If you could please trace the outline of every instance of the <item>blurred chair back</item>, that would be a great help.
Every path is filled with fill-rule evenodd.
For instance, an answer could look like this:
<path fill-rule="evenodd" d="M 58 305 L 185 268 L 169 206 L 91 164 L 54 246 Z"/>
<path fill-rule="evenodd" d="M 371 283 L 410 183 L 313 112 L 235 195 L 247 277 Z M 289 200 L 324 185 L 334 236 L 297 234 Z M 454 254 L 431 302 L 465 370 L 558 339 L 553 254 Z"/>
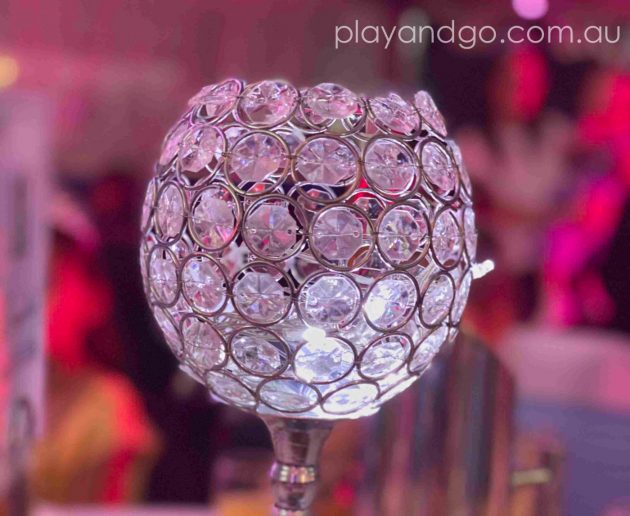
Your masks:
<path fill-rule="evenodd" d="M 505 516 L 508 512 L 511 470 L 513 380 L 507 370 L 487 348 L 478 342 L 462 337 L 441 352 L 417 384 L 385 405 L 377 416 L 367 419 L 363 483 L 360 488 L 358 514 L 376 516 Z"/>

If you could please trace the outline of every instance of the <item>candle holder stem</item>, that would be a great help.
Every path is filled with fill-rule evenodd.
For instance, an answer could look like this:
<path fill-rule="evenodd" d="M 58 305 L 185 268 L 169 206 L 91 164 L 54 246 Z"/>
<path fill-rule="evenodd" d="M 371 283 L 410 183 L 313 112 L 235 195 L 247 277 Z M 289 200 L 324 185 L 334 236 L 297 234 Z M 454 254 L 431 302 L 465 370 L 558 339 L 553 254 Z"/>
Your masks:
<path fill-rule="evenodd" d="M 278 516 L 308 516 L 317 491 L 319 478 L 319 466 L 321 450 L 333 427 L 333 422 L 308 419 L 294 419 L 275 417 L 264 417 L 263 419 L 270 432 L 274 448 L 275 460 L 271 470 L 271 477 L 274 499 L 274 514 Z"/>

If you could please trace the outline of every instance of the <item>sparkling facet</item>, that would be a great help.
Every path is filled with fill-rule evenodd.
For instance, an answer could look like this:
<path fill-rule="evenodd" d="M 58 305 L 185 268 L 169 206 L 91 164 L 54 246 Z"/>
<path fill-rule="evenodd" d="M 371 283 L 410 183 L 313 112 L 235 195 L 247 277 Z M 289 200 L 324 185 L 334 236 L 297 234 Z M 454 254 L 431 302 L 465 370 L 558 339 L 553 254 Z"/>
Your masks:
<path fill-rule="evenodd" d="M 386 194 L 395 195 L 407 192 L 412 188 L 417 179 L 418 173 L 418 166 L 410 149 L 399 142 L 384 138 L 373 140 L 366 148 L 364 159 L 365 172 L 371 184 L 380 191 Z"/>
<path fill-rule="evenodd" d="M 470 177 L 463 161 L 460 147 L 452 140 L 447 140 L 459 172 L 459 175 L 464 188 L 465 193 L 469 197 L 472 193 L 472 185 Z"/>
<path fill-rule="evenodd" d="M 177 265 L 174 256 L 164 248 L 155 248 L 150 255 L 149 264 L 149 274 L 152 291 L 157 301 L 164 304 L 170 304 L 174 302 L 177 296 L 178 289 L 177 274 Z"/>
<path fill-rule="evenodd" d="M 274 409 L 289 412 L 302 412 L 314 407 L 318 400 L 317 392 L 311 387 L 301 382 L 289 379 L 270 380 L 260 388 L 260 398 L 267 404 Z"/>
<path fill-rule="evenodd" d="M 291 214 L 286 204 L 275 204 L 271 202 L 262 202 L 251 209 L 246 216 L 244 224 L 244 236 L 248 247 L 263 257 L 274 260 L 282 259 L 292 252 L 298 241 L 298 223 Z"/>
<path fill-rule="evenodd" d="M 265 133 L 251 133 L 237 142 L 231 150 L 227 165 L 228 171 L 230 176 L 237 186 L 250 182 L 260 182 L 275 174 L 280 173 L 286 168 L 288 163 L 287 150 L 278 138 Z"/>
<path fill-rule="evenodd" d="M 139 260 L 139 264 L 141 272 L 142 278 L 143 289 L 146 297 L 150 300 L 152 296 L 149 281 L 149 274 L 147 262 L 148 258 L 148 252 L 149 248 L 147 244 L 143 242 L 140 247 Z"/>
<path fill-rule="evenodd" d="M 287 83 L 282 81 L 276 81 L 266 80 L 253 85 L 246 90 L 239 104 L 238 111 L 239 115 L 244 122 L 250 125 L 258 127 L 271 127 L 279 124 L 287 120 L 291 115 L 295 109 L 297 102 L 298 94 L 294 87 Z"/>
<path fill-rule="evenodd" d="M 406 322 L 416 306 L 417 298 L 417 289 L 412 279 L 405 274 L 395 273 L 385 276 L 374 283 L 367 297 L 364 307 L 365 315 L 373 325 L 382 330 L 388 330 L 400 326 Z"/>
<path fill-rule="evenodd" d="M 412 262 L 420 256 L 426 245 L 428 234 L 428 226 L 423 211 L 415 206 L 407 205 L 399 205 L 385 213 L 379 225 L 379 245 L 385 259 L 395 265 L 402 265 Z"/>
<path fill-rule="evenodd" d="M 230 111 L 234 106 L 242 88 L 240 81 L 233 79 L 229 79 L 217 85 L 212 85 L 205 87 L 193 97 L 189 101 L 189 106 L 201 105 L 205 109 L 203 114 L 205 118 L 214 119 L 222 117 Z"/>
<path fill-rule="evenodd" d="M 415 351 L 410 361 L 409 370 L 413 373 L 417 373 L 421 372 L 427 367 L 438 352 L 440 348 L 445 341 L 448 334 L 448 328 L 445 326 L 440 326 L 422 341 Z"/>
<path fill-rule="evenodd" d="M 446 137 L 447 131 L 444 119 L 442 115 L 439 111 L 433 99 L 429 93 L 425 91 L 419 91 L 414 97 L 414 102 L 421 115 L 431 127 L 435 131 L 441 135 Z"/>
<path fill-rule="evenodd" d="M 154 180 L 150 182 L 150 183 L 147 189 L 143 203 L 142 209 L 141 224 L 141 228 L 144 232 L 147 229 L 150 223 L 150 219 L 152 215 L 155 202 L 155 194 L 156 188 Z"/>
<path fill-rule="evenodd" d="M 463 314 L 468 298 L 472 280 L 472 272 L 468 271 L 464 276 L 459 286 L 456 290 L 452 311 L 452 321 L 455 325 L 459 323 Z"/>
<path fill-rule="evenodd" d="M 432 233 L 432 243 L 435 256 L 440 265 L 450 268 L 455 265 L 461 256 L 463 243 L 461 232 L 454 215 L 451 211 L 445 210 L 439 214 L 435 221 Z"/>
<path fill-rule="evenodd" d="M 360 291 L 356 284 L 347 277 L 339 274 L 324 274 L 315 277 L 304 286 L 300 294 L 299 302 L 300 312 L 307 323 L 320 328 L 333 328 L 343 326 L 350 322 L 357 314 L 360 308 Z"/>
<path fill-rule="evenodd" d="M 359 106 L 359 100 L 358 96 L 348 89 L 342 86 L 332 83 L 322 83 L 310 89 L 309 89 L 305 96 L 305 104 L 311 109 L 313 113 L 322 117 L 338 119 L 347 118 L 356 112 Z"/>
<path fill-rule="evenodd" d="M 235 284 L 233 288 L 235 306 L 249 319 L 254 322 L 263 324 L 276 322 L 282 318 L 288 309 L 291 299 L 290 293 L 285 290 L 275 279 L 273 275 L 267 272 L 258 272 L 251 270 L 243 275 Z"/>
<path fill-rule="evenodd" d="M 193 367 L 204 369 L 210 369 L 222 363 L 225 358 L 224 342 L 220 336 L 211 324 L 197 317 L 189 317 L 184 320 L 182 327 L 182 335 L 187 359 Z"/>
<path fill-rule="evenodd" d="M 360 209 L 372 220 L 376 220 L 384 210 L 385 206 L 383 200 L 375 195 L 374 193 L 367 191 L 359 191 L 349 198 L 348 202 L 356 206 Z"/>
<path fill-rule="evenodd" d="M 381 378 L 399 369 L 404 363 L 408 356 L 411 349 L 411 343 L 408 337 L 398 334 L 381 337 L 369 346 L 363 355 L 360 364 L 360 370 L 364 376 L 374 379 Z"/>
<path fill-rule="evenodd" d="M 187 103 L 189 107 L 193 107 L 199 104 L 201 99 L 212 94 L 212 91 L 216 88 L 217 84 L 211 84 L 202 87 L 198 92 L 189 99 Z"/>
<path fill-rule="evenodd" d="M 165 239 L 172 239 L 178 236 L 182 229 L 184 222 L 184 203 L 182 194 L 178 187 L 173 184 L 169 184 L 162 190 L 157 203 L 156 212 L 156 219 L 159 233 Z"/>
<path fill-rule="evenodd" d="M 452 282 L 447 275 L 441 274 L 432 280 L 427 289 L 424 295 L 421 306 L 422 316 L 422 320 L 429 325 L 434 325 L 440 322 L 448 313 L 450 309 L 454 294 Z"/>
<path fill-rule="evenodd" d="M 247 128 L 236 124 L 234 124 L 227 127 L 223 128 L 224 134 L 228 144 L 228 148 L 232 148 L 237 141 L 251 131 Z"/>
<path fill-rule="evenodd" d="M 198 172 L 208 166 L 212 169 L 216 168 L 218 164 L 222 159 L 226 146 L 225 139 L 220 130 L 207 124 L 206 126 L 194 127 L 186 133 L 181 143 L 181 148 L 179 154 L 179 161 L 181 169 L 185 171 Z"/>
<path fill-rule="evenodd" d="M 164 310 L 155 306 L 154 311 L 154 316 L 158 324 L 164 335 L 166 341 L 169 347 L 175 355 L 180 355 L 182 351 L 181 341 L 177 330 L 172 320 Z"/>
<path fill-rule="evenodd" d="M 192 306 L 205 313 L 213 313 L 219 310 L 225 302 L 226 298 L 226 288 L 225 279 L 218 265 L 207 256 L 198 256 L 187 261 L 182 270 L 182 286 L 184 294 Z"/>
<path fill-rule="evenodd" d="M 477 240 L 477 231 L 475 221 L 475 215 L 472 208 L 466 208 L 464 212 L 464 229 L 466 250 L 471 261 L 474 261 L 476 256 Z"/>
<path fill-rule="evenodd" d="M 366 226 L 363 216 L 356 211 L 348 208 L 339 206 L 322 211 L 313 226 L 312 245 L 325 259 L 332 261 L 347 261 L 354 257 L 359 249 L 364 245 Z"/>
<path fill-rule="evenodd" d="M 180 261 L 186 258 L 190 252 L 189 247 L 185 241 L 180 239 L 170 244 L 169 248 L 175 255 Z"/>
<path fill-rule="evenodd" d="M 169 164 L 178 153 L 180 144 L 185 134 L 188 130 L 190 125 L 188 121 L 184 119 L 178 122 L 171 130 L 166 137 L 163 144 L 161 154 L 159 160 L 159 164 L 164 166 Z"/>
<path fill-rule="evenodd" d="M 219 185 L 212 185 L 203 191 L 194 202 L 190 219 L 190 229 L 204 247 L 211 250 L 219 249 L 225 246 L 234 238 L 236 231 L 236 222 L 238 206 L 237 202 L 226 187 Z"/>
<path fill-rule="evenodd" d="M 275 132 L 280 135 L 288 147 L 290 152 L 294 155 L 298 147 L 305 142 L 305 138 L 304 134 L 299 131 L 295 129 L 282 129 Z"/>
<path fill-rule="evenodd" d="M 394 93 L 390 93 L 387 97 L 376 97 L 369 100 L 369 104 L 376 124 L 387 131 L 405 136 L 409 136 L 415 133 L 420 127 L 420 117 L 414 107 Z"/>
<path fill-rule="evenodd" d="M 285 344 L 272 332 L 259 328 L 246 328 L 237 332 L 231 340 L 231 345 L 232 355 L 234 359 L 239 365 L 247 370 L 259 375 L 266 376 L 272 375 L 284 368 L 288 360 L 288 350 Z"/>
<path fill-rule="evenodd" d="M 329 127 L 331 122 L 331 118 L 319 115 L 311 108 L 305 100 L 305 97 L 308 91 L 305 87 L 299 91 L 302 99 L 301 105 L 294 113 L 291 124 L 297 129 L 298 128 L 306 133 L 311 133 L 315 127 L 317 133 L 317 129 Z"/>
<path fill-rule="evenodd" d="M 357 158 L 349 145 L 337 139 L 328 137 L 310 139 L 300 150 L 295 166 L 296 172 L 305 180 L 311 183 L 327 185 L 336 185 L 355 177 L 358 172 Z"/>
<path fill-rule="evenodd" d="M 191 307 L 185 300 L 184 296 L 180 296 L 175 303 L 171 306 L 166 307 L 165 309 L 173 319 L 175 323 L 179 324 L 183 317 L 187 315 L 192 313 Z"/>
<path fill-rule="evenodd" d="M 339 379 L 347 374 L 354 364 L 355 356 L 350 345 L 339 339 L 322 336 L 318 336 L 308 341 L 297 350 L 294 360 L 294 367 L 296 375 L 301 379 L 307 382 L 318 383 L 328 383 Z"/>
<path fill-rule="evenodd" d="M 253 395 L 245 386 L 235 379 L 229 376 L 215 372 L 210 372 L 207 377 L 209 386 L 216 395 L 221 399 L 237 406 L 248 408 L 255 406 L 255 399 Z"/>
<path fill-rule="evenodd" d="M 368 408 L 370 404 L 374 402 L 378 395 L 378 390 L 376 386 L 368 383 L 361 383 L 359 384 L 352 384 L 341 389 L 333 394 L 324 401 L 323 408 L 328 412 L 334 414 L 348 414 L 355 411 Z"/>
<path fill-rule="evenodd" d="M 453 191 L 456 186 L 456 171 L 450 157 L 442 146 L 436 142 L 430 141 L 422 147 L 421 161 L 425 175 L 432 186 L 440 196 Z"/>

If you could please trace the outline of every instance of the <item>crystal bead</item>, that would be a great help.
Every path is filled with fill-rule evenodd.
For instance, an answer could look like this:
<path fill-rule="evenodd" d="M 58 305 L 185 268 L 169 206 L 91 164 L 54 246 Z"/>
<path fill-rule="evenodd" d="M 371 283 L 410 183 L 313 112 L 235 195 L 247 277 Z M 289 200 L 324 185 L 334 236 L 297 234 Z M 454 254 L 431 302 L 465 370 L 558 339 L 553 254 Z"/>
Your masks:
<path fill-rule="evenodd" d="M 226 284 L 225 277 L 217 263 L 207 256 L 194 256 L 186 262 L 182 270 L 182 286 L 184 294 L 190 304 L 197 309 L 204 313 L 213 314 L 222 308 L 226 300 Z"/>
<path fill-rule="evenodd" d="M 217 85 L 213 85 L 202 88 L 202 90 L 189 100 L 189 106 L 201 105 L 204 109 L 203 116 L 207 119 L 215 120 L 222 117 L 232 110 L 242 89 L 241 81 L 233 79 L 229 79 Z"/>
<path fill-rule="evenodd" d="M 309 89 L 304 98 L 304 102 L 307 107 L 311 109 L 314 114 L 325 118 L 342 119 L 353 115 L 359 109 L 359 100 L 358 96 L 348 89 L 342 86 L 332 83 L 322 83 Z"/>
<path fill-rule="evenodd" d="M 269 376 L 277 373 L 287 365 L 288 359 L 288 350 L 286 344 L 277 336 L 272 332 L 259 328 L 245 328 L 236 332 L 232 338 L 231 343 L 232 356 L 238 365 L 255 374 L 263 376 Z"/>
<path fill-rule="evenodd" d="M 219 185 L 211 185 L 200 193 L 193 203 L 190 219 L 190 230 L 203 247 L 210 250 L 217 250 L 223 248 L 235 237 L 238 211 L 238 202 L 226 187 Z"/>
<path fill-rule="evenodd" d="M 350 345 L 340 339 L 327 337 L 323 333 L 311 338 L 296 351 L 294 362 L 295 373 L 301 379 L 310 383 L 328 383 L 338 380 L 347 374 L 353 366 L 355 359 L 355 355 Z"/>
<path fill-rule="evenodd" d="M 474 262 L 476 256 L 477 240 L 477 231 L 475 221 L 475 214 L 471 207 L 467 207 L 464 212 L 463 221 L 464 225 L 465 245 L 468 256 L 471 262 Z"/>
<path fill-rule="evenodd" d="M 210 372 L 207 377 L 208 384 L 212 391 L 222 400 L 231 404 L 246 408 L 252 408 L 255 404 L 255 399 L 252 393 L 242 384 L 237 380 L 229 376 L 215 372 Z"/>
<path fill-rule="evenodd" d="M 372 285 L 364 305 L 364 311 L 367 318 L 374 326 L 381 330 L 391 330 L 404 324 L 410 317 L 417 303 L 417 289 L 414 282 L 410 276 L 400 273 L 395 273 L 384 276 Z"/>
<path fill-rule="evenodd" d="M 151 253 L 149 261 L 149 276 L 153 294 L 158 302 L 164 304 L 172 304 L 176 299 L 178 291 L 177 270 L 177 264 L 175 258 L 172 253 L 165 249 L 160 247 L 155 247 Z"/>
<path fill-rule="evenodd" d="M 179 188 L 173 184 L 168 184 L 161 192 L 157 201 L 156 214 L 157 227 L 159 235 L 166 240 L 174 239 L 181 233 L 184 222 L 184 200 L 183 195 Z"/>
<path fill-rule="evenodd" d="M 336 206 L 320 212 L 313 225 L 312 234 L 312 246 L 323 258 L 331 262 L 341 262 L 345 264 L 355 257 L 360 249 L 364 246 L 367 229 L 367 221 L 359 212 L 344 206 Z"/>
<path fill-rule="evenodd" d="M 432 233 L 432 245 L 435 257 L 439 264 L 447 268 L 452 268 L 460 259 L 463 245 L 461 232 L 456 220 L 455 215 L 449 210 L 445 210 L 438 215 L 435 221 Z"/>
<path fill-rule="evenodd" d="M 153 211 L 155 200 L 156 184 L 154 179 L 149 184 L 145 196 L 142 207 L 141 223 L 141 227 L 142 231 L 146 231 L 150 224 L 151 218 Z"/>
<path fill-rule="evenodd" d="M 459 171 L 459 175 L 463 186 L 464 192 L 469 198 L 472 193 L 472 185 L 470 177 L 464 163 L 460 148 L 454 140 L 448 140 L 449 147 L 453 156 L 456 165 Z"/>
<path fill-rule="evenodd" d="M 387 97 L 376 97 L 369 100 L 369 104 L 375 123 L 381 128 L 389 132 L 406 136 L 411 136 L 419 130 L 420 126 L 420 117 L 414 107 L 394 93 L 390 93 Z"/>
<path fill-rule="evenodd" d="M 431 326 L 440 322 L 448 313 L 451 307 L 454 293 L 452 280 L 446 274 L 440 274 L 431 281 L 423 297 L 421 306 L 422 314 L 422 321 L 426 324 Z"/>
<path fill-rule="evenodd" d="M 280 129 L 274 132 L 279 135 L 287 145 L 289 150 L 291 154 L 295 154 L 300 145 L 302 145 L 305 141 L 305 137 L 303 133 L 294 129 Z"/>
<path fill-rule="evenodd" d="M 349 278 L 340 274 L 326 273 L 317 276 L 308 281 L 301 290 L 299 298 L 299 307 L 301 315 L 308 324 L 322 328 L 335 328 L 346 325 L 356 317 L 361 305 L 361 295 L 358 286 Z"/>
<path fill-rule="evenodd" d="M 298 381 L 289 379 L 277 379 L 263 384 L 259 392 L 261 400 L 273 409 L 284 412 L 303 412 L 315 406 L 318 401 L 318 395 L 316 390 L 308 385 Z"/>
<path fill-rule="evenodd" d="M 306 133 L 312 132 L 314 130 L 329 127 L 332 119 L 320 115 L 314 112 L 309 105 L 304 102 L 304 95 L 308 92 L 305 89 L 301 90 L 302 100 L 303 100 L 301 106 L 294 113 L 291 123 L 294 127 L 298 128 Z"/>
<path fill-rule="evenodd" d="M 293 253 L 298 242 L 298 231 L 299 227 L 297 222 L 290 212 L 288 203 L 284 201 L 277 202 L 273 200 L 265 200 L 253 206 L 246 215 L 244 223 L 244 238 L 248 247 L 257 254 L 265 258 L 273 260 L 280 260 Z"/>
<path fill-rule="evenodd" d="M 225 138 L 227 139 L 228 148 L 232 148 L 236 142 L 250 132 L 248 128 L 238 125 L 231 125 L 223 128 Z"/>
<path fill-rule="evenodd" d="M 233 289 L 235 307 L 248 319 L 255 323 L 270 324 L 278 321 L 283 318 L 289 307 L 291 300 L 290 292 L 286 290 L 277 282 L 272 274 L 268 272 L 258 272 L 249 269 L 235 283 Z"/>
<path fill-rule="evenodd" d="M 352 384 L 342 388 L 334 393 L 324 401 L 323 406 L 324 410 L 332 414 L 348 414 L 368 408 L 376 399 L 378 395 L 378 390 L 375 385 L 366 383 L 359 383 L 357 384 Z"/>
<path fill-rule="evenodd" d="M 155 306 L 153 309 L 154 316 L 164 336 L 168 346 L 175 355 L 179 356 L 182 352 L 182 344 L 177 330 L 172 320 L 165 310 Z"/>
<path fill-rule="evenodd" d="M 188 120 L 184 119 L 178 122 L 169 132 L 166 137 L 163 144 L 161 154 L 159 160 L 160 165 L 165 166 L 169 164 L 178 153 L 180 144 L 185 134 L 188 130 L 190 126 Z"/>
<path fill-rule="evenodd" d="M 284 171 L 288 164 L 287 148 L 278 137 L 265 133 L 256 132 L 247 135 L 236 142 L 231 151 L 227 163 L 228 177 L 239 188 L 244 184 L 254 182 L 260 182 Z"/>
<path fill-rule="evenodd" d="M 414 103 L 421 115 L 433 130 L 443 136 L 447 136 L 447 131 L 444 119 L 442 115 L 439 111 L 433 99 L 429 93 L 425 91 L 419 91 L 414 97 Z"/>
<path fill-rule="evenodd" d="M 389 335 L 379 338 L 368 347 L 361 358 L 360 367 L 361 373 L 368 378 L 375 379 L 381 378 L 392 373 L 402 367 L 408 356 L 411 349 L 411 342 L 407 336 L 396 334 L 394 335 Z"/>
<path fill-rule="evenodd" d="M 198 172 L 208 167 L 212 170 L 216 169 L 223 158 L 223 154 L 226 149 L 226 139 L 218 128 L 209 125 L 204 126 L 197 126 L 190 129 L 182 139 L 179 155 L 179 163 L 182 171 Z"/>
<path fill-rule="evenodd" d="M 174 254 L 178 260 L 182 260 L 186 258 L 190 252 L 189 247 L 185 241 L 180 239 L 170 244 L 169 248 Z"/>
<path fill-rule="evenodd" d="M 225 350 L 223 340 L 211 324 L 195 316 L 184 319 L 182 326 L 182 335 L 187 359 L 194 367 L 204 369 L 210 369 L 222 363 L 225 359 Z"/>
<path fill-rule="evenodd" d="M 283 81 L 266 80 L 252 85 L 246 89 L 238 107 L 238 115 L 244 123 L 256 127 L 271 127 L 285 122 L 293 113 L 297 104 L 298 94 L 294 87 Z"/>
<path fill-rule="evenodd" d="M 366 148 L 364 158 L 364 167 L 368 181 L 379 191 L 385 194 L 394 196 L 404 194 L 412 190 L 418 176 L 418 166 L 413 154 L 409 148 L 400 142 L 384 138 L 378 138 L 371 141 Z"/>
<path fill-rule="evenodd" d="M 183 317 L 187 315 L 193 313 L 189 304 L 188 304 L 183 296 L 177 298 L 176 303 L 172 305 L 165 308 L 176 324 L 179 324 Z"/>
<path fill-rule="evenodd" d="M 468 271 L 464 276 L 459 286 L 455 292 L 455 297 L 451 314 L 452 314 L 452 321 L 455 325 L 459 323 L 463 314 L 468 298 L 472 280 L 472 272 Z"/>
<path fill-rule="evenodd" d="M 296 173 L 307 182 L 325 185 L 337 185 L 345 182 L 355 177 L 358 173 L 358 166 L 357 157 L 349 145 L 338 139 L 327 137 L 310 139 L 299 151 L 295 166 Z"/>
<path fill-rule="evenodd" d="M 440 326 L 425 338 L 417 347 L 410 361 L 409 368 L 410 372 L 417 374 L 423 371 L 431 362 L 448 336 L 448 328 L 445 326 Z"/>
<path fill-rule="evenodd" d="M 456 172 L 451 159 L 444 148 L 438 143 L 433 141 L 429 141 L 422 147 L 421 154 L 421 160 L 424 173 L 431 185 L 438 195 L 445 195 L 451 193 L 456 188 L 457 180 Z"/>
<path fill-rule="evenodd" d="M 378 235 L 379 247 L 385 259 L 393 265 L 403 266 L 415 262 L 422 254 L 427 245 L 428 227 L 425 211 L 413 205 L 397 205 L 386 212 L 380 221 Z"/>
<path fill-rule="evenodd" d="M 383 200 L 374 193 L 364 191 L 360 191 L 350 196 L 347 202 L 357 207 L 363 211 L 369 219 L 376 220 L 384 210 L 385 206 Z"/>

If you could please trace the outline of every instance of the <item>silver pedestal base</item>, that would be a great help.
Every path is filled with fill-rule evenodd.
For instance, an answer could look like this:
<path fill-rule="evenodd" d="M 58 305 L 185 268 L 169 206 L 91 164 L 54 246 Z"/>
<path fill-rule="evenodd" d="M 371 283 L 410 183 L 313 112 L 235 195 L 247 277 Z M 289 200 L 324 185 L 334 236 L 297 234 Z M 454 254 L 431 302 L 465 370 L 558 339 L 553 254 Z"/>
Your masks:
<path fill-rule="evenodd" d="M 322 448 L 333 427 L 333 423 L 329 421 L 291 419 L 276 417 L 266 417 L 262 418 L 270 431 L 275 453 L 275 461 L 271 470 L 271 479 L 275 503 L 274 514 L 281 516 L 306 516 L 310 514 L 309 510 L 316 496 L 319 477 L 319 461 Z"/>

